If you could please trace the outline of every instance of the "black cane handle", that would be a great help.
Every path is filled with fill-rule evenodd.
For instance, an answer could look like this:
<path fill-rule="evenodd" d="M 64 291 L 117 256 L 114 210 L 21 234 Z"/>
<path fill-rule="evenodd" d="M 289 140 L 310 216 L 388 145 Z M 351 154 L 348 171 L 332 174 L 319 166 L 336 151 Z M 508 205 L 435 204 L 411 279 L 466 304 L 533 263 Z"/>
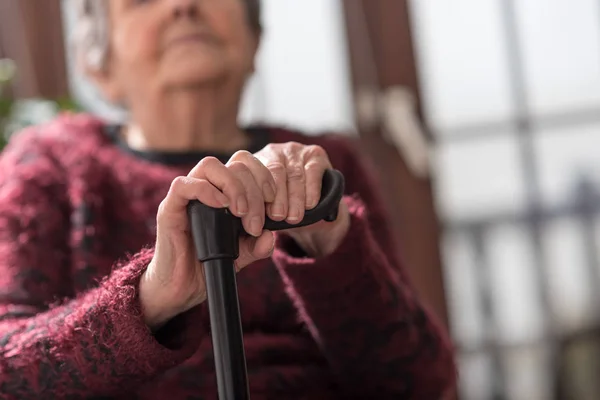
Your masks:
<path fill-rule="evenodd" d="M 220 209 L 208 207 L 195 199 L 188 204 L 188 213 L 194 243 L 199 261 L 229 258 L 235 259 L 239 256 L 238 242 L 239 236 L 244 234 L 241 219 L 235 216 L 227 209 Z M 322 183 L 321 197 L 317 206 L 305 212 L 304 218 L 298 224 L 291 224 L 285 221 L 276 221 L 266 218 L 264 228 L 268 230 L 275 231 L 307 226 L 323 220 L 331 222 L 337 218 L 338 207 L 344 193 L 345 180 L 343 175 L 339 170 L 329 169 L 324 172 Z"/>
<path fill-rule="evenodd" d="M 316 223 L 322 220 L 330 222 L 335 221 L 337 217 L 338 207 L 344 192 L 344 177 L 341 172 L 333 169 L 329 169 L 325 171 L 323 178 L 320 201 L 316 207 L 310 210 L 305 211 L 305 214 L 301 222 L 297 224 L 290 224 L 284 221 L 274 221 L 267 217 L 265 221 L 264 229 L 268 230 L 275 231 L 306 226 Z"/>

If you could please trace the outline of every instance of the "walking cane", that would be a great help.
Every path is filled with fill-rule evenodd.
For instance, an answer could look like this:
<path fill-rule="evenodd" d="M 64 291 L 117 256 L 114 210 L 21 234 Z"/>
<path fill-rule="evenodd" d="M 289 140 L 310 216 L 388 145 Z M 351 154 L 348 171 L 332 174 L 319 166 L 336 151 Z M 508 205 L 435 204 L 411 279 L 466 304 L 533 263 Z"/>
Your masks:
<path fill-rule="evenodd" d="M 234 263 L 239 255 L 239 236 L 245 233 L 240 219 L 231 214 L 228 209 L 218 209 L 209 207 L 197 201 L 191 201 L 188 206 L 188 210 L 194 243 L 198 259 L 204 267 L 210 317 L 211 331 L 219 398 L 221 400 L 246 400 L 250 399 L 245 354 Z M 273 231 L 288 229 L 310 225 L 323 220 L 331 222 L 337 218 L 338 207 L 344 192 L 344 178 L 340 171 L 331 169 L 324 172 L 321 199 L 314 209 L 306 211 L 305 216 L 299 224 L 291 225 L 284 221 L 276 221 L 266 218 L 264 228 Z"/>

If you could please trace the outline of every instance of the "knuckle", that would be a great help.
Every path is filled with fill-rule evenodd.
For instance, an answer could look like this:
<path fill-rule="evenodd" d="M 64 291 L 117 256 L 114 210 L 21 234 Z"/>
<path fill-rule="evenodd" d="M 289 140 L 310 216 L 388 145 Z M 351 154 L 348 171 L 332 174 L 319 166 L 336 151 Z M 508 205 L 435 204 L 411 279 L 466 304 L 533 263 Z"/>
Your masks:
<path fill-rule="evenodd" d="M 312 161 L 307 162 L 304 168 L 308 172 L 319 172 L 324 170 L 325 169 L 323 163 L 315 160 L 310 160 Z"/>
<path fill-rule="evenodd" d="M 237 160 L 235 161 L 234 161 L 229 164 L 229 168 L 233 171 L 238 172 L 247 173 L 251 172 L 247 165 L 243 162 Z"/>
<path fill-rule="evenodd" d="M 300 143 L 295 141 L 292 141 L 285 143 L 283 151 L 288 157 L 296 154 L 301 151 L 301 149 L 305 146 Z"/>
<path fill-rule="evenodd" d="M 288 180 L 297 181 L 304 181 L 305 177 L 305 172 L 303 167 L 299 165 L 289 165 L 287 168 L 287 172 Z"/>
<path fill-rule="evenodd" d="M 216 163 L 220 163 L 220 162 L 216 157 L 212 156 L 208 156 L 199 161 L 198 166 L 201 168 L 205 168 L 215 164 Z"/>
<path fill-rule="evenodd" d="M 239 160 L 249 158 L 254 156 L 248 151 L 246 150 L 239 150 L 235 152 L 230 159 L 231 160 Z"/>
<path fill-rule="evenodd" d="M 189 178 L 188 178 L 184 176 L 178 176 L 172 181 L 171 186 L 171 191 L 175 192 L 176 193 L 180 191 L 183 187 L 189 184 Z"/>
<path fill-rule="evenodd" d="M 322 158 L 327 157 L 327 154 L 324 148 L 318 145 L 310 145 L 305 147 L 305 155 L 310 158 Z"/>
<path fill-rule="evenodd" d="M 263 150 L 271 152 L 276 150 L 279 146 L 280 148 L 280 144 L 272 143 L 268 143 L 263 149 Z"/>
<path fill-rule="evenodd" d="M 285 173 L 286 169 L 285 165 L 282 162 L 278 161 L 274 161 L 267 164 L 267 168 L 274 174 L 280 174 Z"/>

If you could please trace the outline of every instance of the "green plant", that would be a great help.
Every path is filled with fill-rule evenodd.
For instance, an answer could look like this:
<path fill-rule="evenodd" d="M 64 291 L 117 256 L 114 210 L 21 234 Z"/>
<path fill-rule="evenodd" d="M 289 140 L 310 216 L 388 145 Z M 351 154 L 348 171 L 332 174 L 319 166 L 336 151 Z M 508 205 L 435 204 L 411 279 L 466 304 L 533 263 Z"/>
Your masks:
<path fill-rule="evenodd" d="M 59 112 L 67 110 L 74 111 L 79 111 L 80 107 L 70 98 L 48 99 L 39 98 L 13 99 L 8 95 L 8 89 L 15 78 L 16 74 L 16 66 L 10 59 L 0 59 L 0 151 L 6 145 L 12 134 L 26 127 L 44 122 L 56 116 Z"/>
<path fill-rule="evenodd" d="M 12 100 L 6 99 L 0 100 L 0 150 L 7 144 L 13 134 L 29 126 L 40 124 L 50 120 L 62 111 L 68 110 L 75 111 L 80 110 L 75 103 L 69 99 L 63 99 L 53 100 L 37 98 Z"/>
<path fill-rule="evenodd" d="M 13 102 L 7 98 L 6 92 L 12 81 L 16 73 L 16 68 L 14 62 L 8 59 L 0 59 L 0 150 L 6 145 L 7 140 L 4 134 L 4 127 L 10 115 Z"/>
<path fill-rule="evenodd" d="M 12 105 L 12 102 L 6 99 L 0 98 L 0 134 L 0 146 L 0 150 L 5 146 L 7 141 L 4 135 L 4 131 L 3 127 L 6 122 L 5 122 L 10 114 L 10 110 Z"/>

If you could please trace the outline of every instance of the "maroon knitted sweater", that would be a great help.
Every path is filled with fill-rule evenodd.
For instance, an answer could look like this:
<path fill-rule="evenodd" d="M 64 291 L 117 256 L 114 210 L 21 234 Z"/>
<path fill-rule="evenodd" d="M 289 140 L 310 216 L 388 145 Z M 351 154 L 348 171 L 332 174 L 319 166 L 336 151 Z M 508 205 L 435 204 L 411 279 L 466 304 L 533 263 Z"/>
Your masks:
<path fill-rule="evenodd" d="M 174 177 L 187 173 L 203 154 L 140 153 L 124 149 L 101 121 L 86 115 L 65 115 L 46 125 L 31 128 L 15 136 L 0 157 L 0 393 L 2 399 L 216 399 L 216 385 L 206 303 L 178 316 L 153 336 L 143 321 L 138 300 L 138 282 L 153 254 L 156 211 Z M 438 399 L 455 381 L 454 361 L 447 337 L 418 300 L 402 268 L 373 178 L 347 139 L 331 135 L 311 137 L 283 129 L 253 129 L 255 151 L 268 142 L 292 141 L 321 144 L 328 152 L 334 166 L 345 174 L 351 219 L 351 230 L 335 254 L 317 260 L 306 256 L 282 234 L 278 234 L 274 257 L 248 267 L 237 275 L 252 399 Z"/>

